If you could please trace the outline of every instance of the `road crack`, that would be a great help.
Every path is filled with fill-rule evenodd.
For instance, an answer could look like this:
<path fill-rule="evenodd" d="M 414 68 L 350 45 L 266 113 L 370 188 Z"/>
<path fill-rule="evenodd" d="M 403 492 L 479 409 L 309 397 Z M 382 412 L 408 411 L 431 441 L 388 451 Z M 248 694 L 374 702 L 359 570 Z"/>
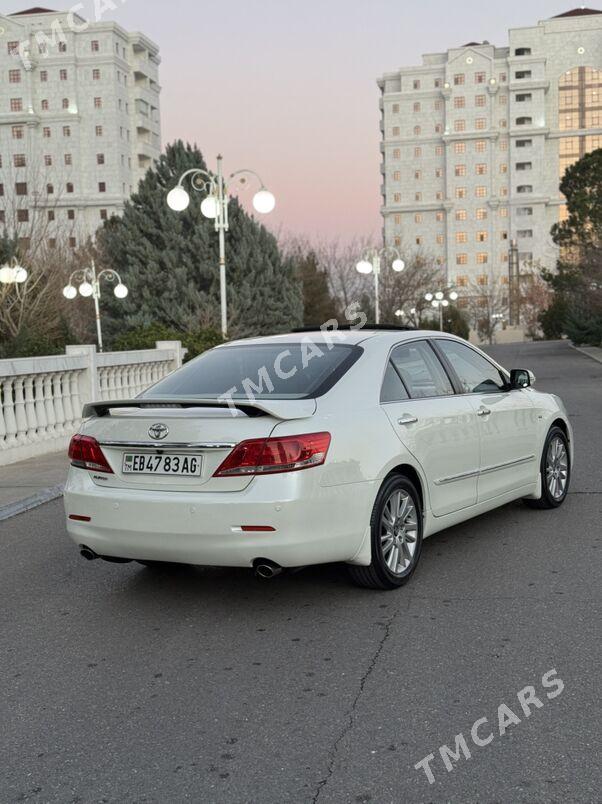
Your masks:
<path fill-rule="evenodd" d="M 402 609 L 397 609 L 385 622 L 382 636 L 378 643 L 367 668 L 360 680 L 359 687 L 357 692 L 347 713 L 345 724 L 336 738 L 328 754 L 328 762 L 325 775 L 318 783 L 316 791 L 311 800 L 312 804 L 316 804 L 332 776 L 340 745 L 355 726 L 357 708 L 367 682 L 374 671 L 384 647 L 390 636 L 392 626 Z M 408 594 L 407 607 L 409 609 L 411 598 Z"/>

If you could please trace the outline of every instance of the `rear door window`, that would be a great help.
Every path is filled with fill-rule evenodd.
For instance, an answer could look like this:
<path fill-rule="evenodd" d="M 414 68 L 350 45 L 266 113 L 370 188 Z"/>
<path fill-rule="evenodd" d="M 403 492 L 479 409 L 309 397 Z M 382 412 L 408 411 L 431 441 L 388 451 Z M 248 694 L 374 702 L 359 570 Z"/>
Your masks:
<path fill-rule="evenodd" d="M 450 395 L 454 393 L 451 382 L 436 354 L 426 341 L 414 341 L 396 347 L 391 354 L 391 362 L 408 391 L 411 398 L 423 398 Z"/>

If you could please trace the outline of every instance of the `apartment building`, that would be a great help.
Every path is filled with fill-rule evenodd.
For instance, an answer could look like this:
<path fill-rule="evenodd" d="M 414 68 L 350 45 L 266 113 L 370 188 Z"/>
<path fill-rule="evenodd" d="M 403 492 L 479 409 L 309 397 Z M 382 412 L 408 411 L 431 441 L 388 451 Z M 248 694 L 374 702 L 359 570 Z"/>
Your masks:
<path fill-rule="evenodd" d="M 26 238 L 34 225 L 43 227 L 51 241 L 61 235 L 69 237 L 72 246 L 93 234 L 107 217 L 119 212 L 150 165 L 159 156 L 161 145 L 160 118 L 159 47 L 142 33 L 129 33 L 113 22 L 88 22 L 76 14 L 36 8 L 0 17 L 0 224 Z"/>
<path fill-rule="evenodd" d="M 567 213 L 558 183 L 566 168 L 587 152 L 602 146 L 602 12 L 581 7 L 528 27 L 509 30 L 509 46 L 497 47 L 487 42 L 470 42 L 442 53 L 424 55 L 422 65 L 385 74 L 379 81 L 381 110 L 384 238 L 387 244 L 422 250 L 436 259 L 448 283 L 460 288 L 508 283 L 508 245 L 515 239 L 522 271 L 534 260 L 552 268 L 558 255 L 549 235 L 550 227 Z"/>

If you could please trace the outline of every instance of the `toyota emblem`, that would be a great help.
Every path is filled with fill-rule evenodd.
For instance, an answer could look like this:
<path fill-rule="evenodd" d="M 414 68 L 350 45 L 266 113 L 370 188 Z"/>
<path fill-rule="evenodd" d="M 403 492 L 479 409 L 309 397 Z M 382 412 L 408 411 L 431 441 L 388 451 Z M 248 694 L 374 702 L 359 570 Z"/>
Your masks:
<path fill-rule="evenodd" d="M 167 436 L 169 432 L 168 428 L 165 424 L 161 423 L 156 423 L 151 426 L 148 431 L 149 436 L 153 439 L 158 440 L 162 440 Z"/>

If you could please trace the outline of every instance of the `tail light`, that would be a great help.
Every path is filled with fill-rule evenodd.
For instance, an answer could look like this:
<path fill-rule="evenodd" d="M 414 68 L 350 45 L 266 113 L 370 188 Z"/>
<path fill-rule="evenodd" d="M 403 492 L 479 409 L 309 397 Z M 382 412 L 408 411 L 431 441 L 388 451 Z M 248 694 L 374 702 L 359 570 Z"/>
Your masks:
<path fill-rule="evenodd" d="M 68 454 L 73 466 L 90 470 L 113 474 L 113 472 L 99 444 L 95 438 L 83 435 L 76 435 L 72 437 L 69 447 Z"/>
<path fill-rule="evenodd" d="M 215 477 L 267 474 L 295 471 L 320 465 L 324 463 L 331 439 L 330 432 L 317 433 L 262 439 L 251 439 L 239 443 L 214 473 Z"/>

